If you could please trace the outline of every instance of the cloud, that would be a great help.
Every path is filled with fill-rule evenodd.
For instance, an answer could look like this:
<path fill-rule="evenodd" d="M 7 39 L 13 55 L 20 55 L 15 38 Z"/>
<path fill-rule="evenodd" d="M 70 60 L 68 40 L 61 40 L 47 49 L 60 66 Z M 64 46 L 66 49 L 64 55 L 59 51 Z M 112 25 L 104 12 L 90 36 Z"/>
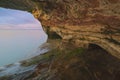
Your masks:
<path fill-rule="evenodd" d="M 33 17 L 33 15 L 25 11 L 14 10 L 10 9 L 0 8 L 0 29 L 43 29 L 41 27 L 41 23 Z"/>

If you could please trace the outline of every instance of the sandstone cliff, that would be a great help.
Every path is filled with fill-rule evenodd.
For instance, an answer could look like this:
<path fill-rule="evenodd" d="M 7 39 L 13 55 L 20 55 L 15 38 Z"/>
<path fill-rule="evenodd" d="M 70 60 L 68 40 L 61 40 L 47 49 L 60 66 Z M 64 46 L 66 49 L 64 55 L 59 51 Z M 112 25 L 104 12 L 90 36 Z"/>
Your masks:
<path fill-rule="evenodd" d="M 41 4 L 42 6 L 40 10 L 41 11 L 38 18 L 42 23 L 44 27 L 45 29 L 46 27 L 47 32 L 51 33 L 54 32 L 60 36 L 61 36 L 61 38 L 72 42 L 77 45 L 79 45 L 82 43 L 88 44 L 91 43 L 96 44 L 102 47 L 113 55 L 119 58 L 120 58 L 120 0 L 73 0 L 51 0 L 45 1 L 43 2 L 38 0 L 40 6 Z"/>

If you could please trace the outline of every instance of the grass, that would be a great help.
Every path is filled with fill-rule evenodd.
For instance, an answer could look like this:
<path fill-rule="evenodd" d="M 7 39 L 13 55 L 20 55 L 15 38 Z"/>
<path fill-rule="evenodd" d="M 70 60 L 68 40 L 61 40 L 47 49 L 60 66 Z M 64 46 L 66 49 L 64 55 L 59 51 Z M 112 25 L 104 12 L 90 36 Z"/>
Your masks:
<path fill-rule="evenodd" d="M 43 62 L 42 63 L 47 61 L 51 61 L 54 57 L 54 59 L 58 59 L 62 57 L 64 57 L 66 59 L 70 59 L 72 57 L 81 55 L 84 51 L 84 49 L 82 48 L 78 48 L 71 50 L 66 49 L 62 50 L 59 49 L 59 48 L 55 48 L 57 49 L 54 49 L 48 52 L 41 55 L 35 57 L 26 61 L 22 61 L 21 63 L 23 63 L 20 65 L 24 66 L 28 66 L 38 64 L 39 62 Z"/>
<path fill-rule="evenodd" d="M 52 50 L 48 52 L 38 56 L 32 58 L 21 62 L 22 63 L 21 66 L 28 66 L 38 64 L 39 62 L 43 62 L 51 60 L 52 57 L 54 56 L 58 56 L 59 53 L 57 49 L 53 49 L 55 50 Z"/>
<path fill-rule="evenodd" d="M 83 54 L 84 50 L 83 48 L 77 48 L 73 50 L 66 53 L 64 57 L 64 59 L 71 59 L 73 57 L 79 56 Z"/>

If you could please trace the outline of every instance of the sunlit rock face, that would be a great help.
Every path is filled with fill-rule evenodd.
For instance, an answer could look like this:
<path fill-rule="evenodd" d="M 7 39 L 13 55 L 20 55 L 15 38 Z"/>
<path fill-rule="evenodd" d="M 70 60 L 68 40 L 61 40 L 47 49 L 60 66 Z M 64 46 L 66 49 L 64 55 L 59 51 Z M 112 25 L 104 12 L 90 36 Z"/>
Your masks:
<path fill-rule="evenodd" d="M 91 43 L 96 44 L 100 46 L 109 52 L 113 55 L 119 58 L 120 58 L 120 4 L 120 0 L 32 0 L 34 4 L 38 5 L 37 8 L 32 10 L 33 15 L 39 19 L 44 27 L 44 28 L 49 35 L 52 31 L 53 32 L 59 35 L 63 39 L 71 42 L 79 46 L 85 43 L 85 45 Z"/>
<path fill-rule="evenodd" d="M 46 29 L 46 30 L 50 30 L 46 32 L 55 32 L 63 38 L 61 39 L 64 39 L 70 41 L 79 46 L 84 43 L 86 44 L 81 46 L 85 46 L 90 43 L 96 44 L 100 46 L 109 52 L 113 55 L 119 58 L 120 58 L 120 4 L 120 0 L 73 0 L 75 1 L 71 0 L 49 0 L 45 2 L 38 1 L 40 2 L 40 4 L 44 3 L 42 7 L 42 11 L 38 18 L 39 18 L 42 23 Z M 43 14 L 44 13 L 46 14 Z"/>

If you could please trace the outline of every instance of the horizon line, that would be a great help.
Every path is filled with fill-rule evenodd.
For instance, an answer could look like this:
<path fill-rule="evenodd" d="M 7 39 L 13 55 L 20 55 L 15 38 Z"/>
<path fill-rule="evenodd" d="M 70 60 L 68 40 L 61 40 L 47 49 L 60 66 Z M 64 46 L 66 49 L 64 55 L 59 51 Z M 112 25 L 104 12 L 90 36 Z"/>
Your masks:
<path fill-rule="evenodd" d="M 42 29 L 0 29 L 1 30 L 44 30 Z"/>

